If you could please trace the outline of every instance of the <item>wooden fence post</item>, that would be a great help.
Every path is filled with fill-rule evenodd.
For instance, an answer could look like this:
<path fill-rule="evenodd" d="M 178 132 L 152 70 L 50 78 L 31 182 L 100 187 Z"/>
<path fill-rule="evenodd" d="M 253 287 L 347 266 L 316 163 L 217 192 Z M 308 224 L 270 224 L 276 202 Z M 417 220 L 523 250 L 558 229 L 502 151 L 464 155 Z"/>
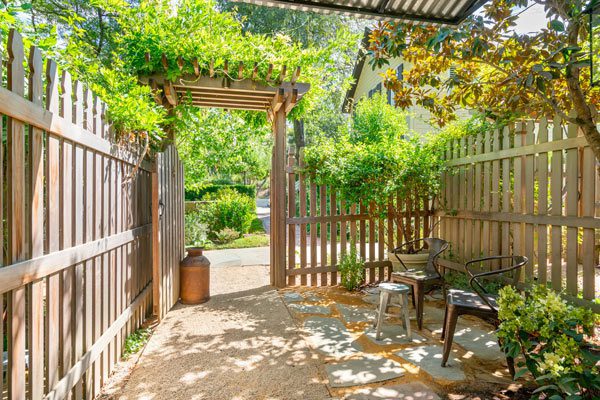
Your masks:
<path fill-rule="evenodd" d="M 285 287 L 286 244 L 285 217 L 285 209 L 286 187 L 285 181 L 286 131 L 286 115 L 285 110 L 281 109 L 274 113 L 273 125 L 274 145 L 272 160 L 271 181 L 271 224 L 270 241 L 272 258 L 270 262 L 271 285 L 280 288 Z"/>

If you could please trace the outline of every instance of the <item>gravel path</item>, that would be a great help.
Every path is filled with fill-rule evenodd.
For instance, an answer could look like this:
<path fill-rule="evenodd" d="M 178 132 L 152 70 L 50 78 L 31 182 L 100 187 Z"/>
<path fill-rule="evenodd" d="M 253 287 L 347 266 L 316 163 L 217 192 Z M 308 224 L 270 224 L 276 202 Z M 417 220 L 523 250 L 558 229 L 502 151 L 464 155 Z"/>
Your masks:
<path fill-rule="evenodd" d="M 213 400 L 276 399 L 297 399 L 316 400 L 329 398 L 329 394 L 320 373 L 318 360 L 300 336 L 279 294 L 267 285 L 269 280 L 268 266 L 251 267 L 226 267 L 213 269 L 211 282 L 213 298 L 205 304 L 194 306 L 176 305 L 156 330 L 124 389 L 115 399 L 209 399 Z"/>

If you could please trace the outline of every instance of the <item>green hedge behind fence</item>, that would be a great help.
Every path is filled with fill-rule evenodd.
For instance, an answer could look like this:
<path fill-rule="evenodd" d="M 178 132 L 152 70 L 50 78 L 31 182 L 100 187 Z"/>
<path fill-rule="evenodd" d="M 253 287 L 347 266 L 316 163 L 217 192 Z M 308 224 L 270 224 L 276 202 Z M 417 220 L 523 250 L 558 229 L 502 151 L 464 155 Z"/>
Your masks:
<path fill-rule="evenodd" d="M 209 183 L 205 184 L 194 184 L 185 187 L 185 201 L 197 201 L 202 200 L 205 195 L 215 193 L 224 188 L 229 188 L 234 190 L 241 194 L 244 194 L 254 198 L 256 197 L 256 188 L 254 185 L 232 184 L 222 184 Z"/>

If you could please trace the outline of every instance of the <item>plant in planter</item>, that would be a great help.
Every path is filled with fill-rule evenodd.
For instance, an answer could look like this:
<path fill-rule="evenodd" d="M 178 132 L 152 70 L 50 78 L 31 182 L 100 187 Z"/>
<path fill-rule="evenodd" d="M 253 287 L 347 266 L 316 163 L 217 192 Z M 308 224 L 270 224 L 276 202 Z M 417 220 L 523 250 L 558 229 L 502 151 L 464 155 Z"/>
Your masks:
<path fill-rule="evenodd" d="M 519 366 L 524 367 L 516 373 L 516 378 L 522 376 L 529 370 L 540 387 L 534 392 L 534 399 L 596 399 L 600 394 L 600 349 L 589 340 L 593 335 L 597 316 L 590 310 L 570 305 L 555 292 L 540 285 L 536 285 L 528 296 L 524 296 L 512 287 L 508 286 L 500 290 L 499 305 L 499 318 L 501 322 L 498 331 L 498 336 L 507 355 L 514 358 L 521 354 L 526 361 Z"/>

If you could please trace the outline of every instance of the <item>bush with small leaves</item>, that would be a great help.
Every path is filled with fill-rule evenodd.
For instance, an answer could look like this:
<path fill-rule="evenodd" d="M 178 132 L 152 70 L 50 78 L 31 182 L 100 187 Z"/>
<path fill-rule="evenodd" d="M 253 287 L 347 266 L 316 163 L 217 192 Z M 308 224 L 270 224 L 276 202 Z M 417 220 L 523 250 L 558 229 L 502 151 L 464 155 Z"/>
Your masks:
<path fill-rule="evenodd" d="M 534 393 L 534 399 L 597 399 L 600 394 L 600 349 L 589 340 L 593 335 L 597 316 L 591 310 L 570 305 L 557 292 L 537 284 L 526 297 L 509 285 L 500 290 L 499 305 L 499 318 L 501 322 L 497 333 L 505 353 L 514 358 L 522 354 L 525 361 L 518 366 L 524 367 L 516 373 L 516 378 L 522 376 L 528 371 L 532 374 L 539 386 Z"/>
<path fill-rule="evenodd" d="M 364 281 L 364 261 L 359 258 L 356 250 L 356 246 L 352 244 L 349 252 L 342 256 L 340 264 L 338 269 L 339 269 L 341 276 L 341 285 L 348 290 L 352 291 L 358 289 Z"/>

